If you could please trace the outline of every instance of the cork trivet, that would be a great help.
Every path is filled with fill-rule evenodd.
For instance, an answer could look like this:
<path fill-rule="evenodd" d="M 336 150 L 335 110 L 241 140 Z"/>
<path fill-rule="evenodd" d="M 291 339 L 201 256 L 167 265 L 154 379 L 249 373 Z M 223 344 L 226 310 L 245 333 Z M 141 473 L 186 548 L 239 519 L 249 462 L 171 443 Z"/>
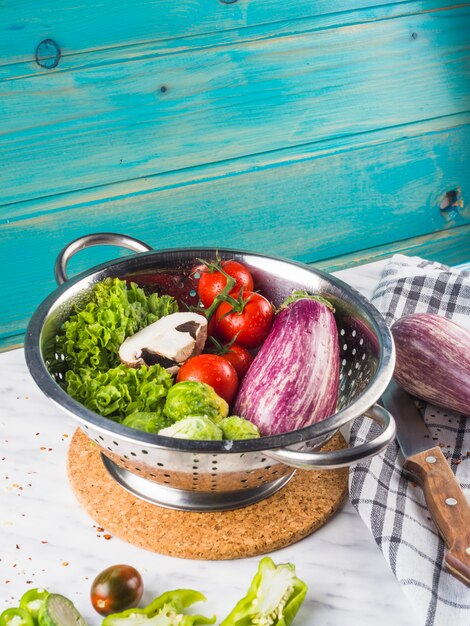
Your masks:
<path fill-rule="evenodd" d="M 218 512 L 194 512 L 172 510 L 146 502 L 129 493 L 109 475 L 103 464 L 98 447 L 78 428 L 69 447 L 67 468 L 70 483 L 77 499 L 97 524 L 127 542 L 157 553 L 189 559 L 219 560 L 240 558 L 265 554 L 297 542 L 312 533 L 326 522 L 338 508 L 347 492 L 347 469 L 331 470 L 298 470 L 290 481 L 275 494 L 255 504 L 234 510 Z M 324 446 L 325 451 L 345 448 L 345 442 L 341 435 L 337 434 Z"/>

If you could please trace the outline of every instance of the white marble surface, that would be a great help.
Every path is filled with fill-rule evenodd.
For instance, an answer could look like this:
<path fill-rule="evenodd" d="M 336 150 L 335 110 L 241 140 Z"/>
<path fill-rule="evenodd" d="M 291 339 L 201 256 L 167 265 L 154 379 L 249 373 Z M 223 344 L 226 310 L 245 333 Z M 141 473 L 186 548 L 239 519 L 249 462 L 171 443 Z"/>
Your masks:
<path fill-rule="evenodd" d="M 89 598 L 90 585 L 95 575 L 104 568 L 115 563 L 131 563 L 142 573 L 146 588 L 144 602 L 167 590 L 181 587 L 198 589 L 208 597 L 208 603 L 197 606 L 206 614 L 216 613 L 220 621 L 244 593 L 256 570 L 258 558 L 229 561 L 192 561 L 163 556 L 132 546 L 115 537 L 107 539 L 77 502 L 69 486 L 66 474 L 66 454 L 70 439 L 76 427 L 76 423 L 44 397 L 29 375 L 22 349 L 0 354 L 0 611 L 17 603 L 20 596 L 30 587 L 42 586 L 69 597 L 92 626 L 101 624 L 101 617 L 93 610 Z M 366 528 L 351 505 L 347 501 L 338 513 L 323 527 L 309 537 L 294 545 L 270 554 L 275 562 L 293 562 L 299 575 L 309 586 L 308 596 L 295 621 L 300 626 L 416 626 L 412 609 Z M 371 294 L 383 264 L 379 262 L 354 270 L 339 272 L 339 276 L 367 295 Z"/>

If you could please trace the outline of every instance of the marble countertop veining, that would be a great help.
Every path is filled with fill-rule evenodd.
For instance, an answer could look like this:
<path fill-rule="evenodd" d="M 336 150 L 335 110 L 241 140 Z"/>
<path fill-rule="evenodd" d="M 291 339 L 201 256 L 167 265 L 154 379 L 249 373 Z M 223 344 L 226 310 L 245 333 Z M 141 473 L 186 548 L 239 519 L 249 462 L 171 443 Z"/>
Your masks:
<path fill-rule="evenodd" d="M 143 600 L 147 601 L 167 590 L 181 587 L 198 589 L 208 597 L 207 604 L 196 606 L 204 614 L 217 614 L 219 622 L 244 594 L 256 570 L 259 557 L 228 561 L 190 561 L 152 553 L 107 535 L 106 529 L 100 529 L 78 503 L 68 483 L 66 472 L 66 453 L 76 423 L 43 395 L 31 378 L 24 360 L 23 349 L 0 354 L 0 610 L 17 605 L 19 598 L 28 588 L 41 586 L 69 597 L 92 626 L 101 624 L 101 617 L 93 610 L 89 598 L 90 585 L 96 574 L 104 568 L 115 563 L 131 563 L 142 573 L 146 589 Z M 413 610 L 365 526 L 347 500 L 332 519 L 308 538 L 269 555 L 278 563 L 289 561 L 296 565 L 298 575 L 308 584 L 309 592 L 294 624 L 306 626 L 416 626 Z M 340 271 L 337 275 L 367 296 L 372 294 L 383 264 L 379 262 L 351 270 Z"/>

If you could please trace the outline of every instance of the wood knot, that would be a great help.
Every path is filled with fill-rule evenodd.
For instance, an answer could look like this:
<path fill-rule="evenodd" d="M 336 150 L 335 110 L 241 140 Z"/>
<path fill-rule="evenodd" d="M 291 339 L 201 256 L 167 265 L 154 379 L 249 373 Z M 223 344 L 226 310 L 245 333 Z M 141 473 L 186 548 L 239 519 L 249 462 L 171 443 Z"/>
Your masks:
<path fill-rule="evenodd" d="M 51 39 L 47 39 L 40 42 L 36 49 L 35 58 L 36 62 L 39 66 L 47 69 L 51 69 L 57 67 L 61 56 L 61 52 L 59 47 L 56 42 Z"/>

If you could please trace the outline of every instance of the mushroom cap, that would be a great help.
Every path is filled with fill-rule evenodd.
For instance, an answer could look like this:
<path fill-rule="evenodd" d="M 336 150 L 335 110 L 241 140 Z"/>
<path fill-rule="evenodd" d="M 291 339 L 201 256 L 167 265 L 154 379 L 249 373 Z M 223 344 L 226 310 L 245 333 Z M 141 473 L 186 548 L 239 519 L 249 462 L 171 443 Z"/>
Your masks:
<path fill-rule="evenodd" d="M 171 373 L 176 373 L 180 365 L 189 358 L 202 352 L 207 338 L 207 318 L 203 315 L 190 312 L 178 312 L 166 316 L 142 329 L 125 340 L 119 348 L 120 361 L 129 367 L 139 367 L 144 364 L 149 365 L 157 363 L 163 366 Z"/>

